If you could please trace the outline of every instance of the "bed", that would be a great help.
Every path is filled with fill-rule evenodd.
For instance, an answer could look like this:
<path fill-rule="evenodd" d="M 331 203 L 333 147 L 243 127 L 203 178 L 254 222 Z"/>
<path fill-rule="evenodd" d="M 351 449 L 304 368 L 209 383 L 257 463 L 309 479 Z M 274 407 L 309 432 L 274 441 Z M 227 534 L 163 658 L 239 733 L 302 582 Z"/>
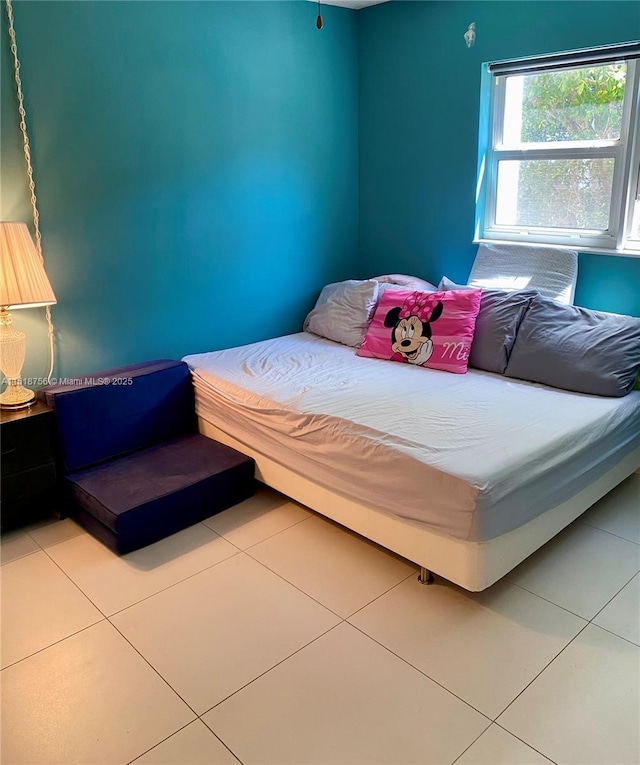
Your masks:
<path fill-rule="evenodd" d="M 501 578 L 640 466 L 640 390 L 617 398 L 572 392 L 471 368 L 464 375 L 361 357 L 352 348 L 306 331 L 241 347 L 184 357 L 192 372 L 200 431 L 255 458 L 257 478 L 284 494 L 419 565 L 425 582 L 431 571 L 471 591 L 481 591 Z"/>

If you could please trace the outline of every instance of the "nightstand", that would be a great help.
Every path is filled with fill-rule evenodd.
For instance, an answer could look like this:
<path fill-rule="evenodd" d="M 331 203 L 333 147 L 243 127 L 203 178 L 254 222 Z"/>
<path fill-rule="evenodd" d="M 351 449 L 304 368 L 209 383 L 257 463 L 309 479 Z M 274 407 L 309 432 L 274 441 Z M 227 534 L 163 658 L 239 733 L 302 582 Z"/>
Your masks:
<path fill-rule="evenodd" d="M 54 411 L 40 401 L 27 409 L 14 411 L 0 410 L 2 462 L 0 466 L 1 474 L 1 527 L 3 531 L 28 523 L 52 513 L 55 501 L 56 474 L 53 449 Z"/>

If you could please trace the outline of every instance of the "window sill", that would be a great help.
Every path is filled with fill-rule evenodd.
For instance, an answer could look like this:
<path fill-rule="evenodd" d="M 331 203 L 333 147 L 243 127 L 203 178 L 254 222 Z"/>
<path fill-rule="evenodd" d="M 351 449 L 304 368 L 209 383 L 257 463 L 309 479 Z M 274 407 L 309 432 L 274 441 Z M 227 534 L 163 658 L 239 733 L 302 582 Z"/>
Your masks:
<path fill-rule="evenodd" d="M 582 253 L 605 255 L 617 257 L 636 258 L 640 258 L 640 249 L 617 249 L 601 248 L 590 246 L 578 246 L 578 243 L 566 244 L 557 244 L 546 242 L 541 242 L 503 239 L 491 238 L 473 238 L 473 244 L 488 244 L 501 245 L 499 244 L 512 245 L 550 247 L 556 247 L 565 250 L 569 249 Z"/>

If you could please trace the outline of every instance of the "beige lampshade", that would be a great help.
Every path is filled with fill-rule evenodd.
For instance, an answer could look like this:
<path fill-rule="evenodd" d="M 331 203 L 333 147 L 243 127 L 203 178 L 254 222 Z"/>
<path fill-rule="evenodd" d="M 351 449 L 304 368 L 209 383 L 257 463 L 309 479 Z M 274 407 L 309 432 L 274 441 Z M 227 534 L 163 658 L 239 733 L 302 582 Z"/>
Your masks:
<path fill-rule="evenodd" d="M 57 303 L 56 299 L 33 241 L 26 224 L 17 222 L 0 222 L 0 307 L 12 309 L 43 306 Z"/>

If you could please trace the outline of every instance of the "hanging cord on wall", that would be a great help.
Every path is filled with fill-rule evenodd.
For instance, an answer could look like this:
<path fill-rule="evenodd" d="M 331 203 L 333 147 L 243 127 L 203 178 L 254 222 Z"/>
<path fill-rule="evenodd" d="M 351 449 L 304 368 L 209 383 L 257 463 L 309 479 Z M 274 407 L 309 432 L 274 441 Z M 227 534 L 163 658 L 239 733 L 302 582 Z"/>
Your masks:
<path fill-rule="evenodd" d="M 44 266 L 41 234 L 39 224 L 39 216 L 29 141 L 26 123 L 26 112 L 24 106 L 24 100 L 20 75 L 20 64 L 18 56 L 13 13 L 11 0 L 6 0 L 6 8 L 8 19 L 8 31 L 11 43 L 10 48 L 14 62 L 14 73 L 17 91 L 18 109 L 20 120 L 20 128 L 22 135 L 25 160 L 26 164 L 32 209 L 36 249 Z M 45 306 L 45 312 L 48 328 L 48 334 L 50 366 L 46 380 L 50 381 L 52 377 L 55 363 L 54 336 L 54 326 L 52 322 L 50 306 Z"/>

